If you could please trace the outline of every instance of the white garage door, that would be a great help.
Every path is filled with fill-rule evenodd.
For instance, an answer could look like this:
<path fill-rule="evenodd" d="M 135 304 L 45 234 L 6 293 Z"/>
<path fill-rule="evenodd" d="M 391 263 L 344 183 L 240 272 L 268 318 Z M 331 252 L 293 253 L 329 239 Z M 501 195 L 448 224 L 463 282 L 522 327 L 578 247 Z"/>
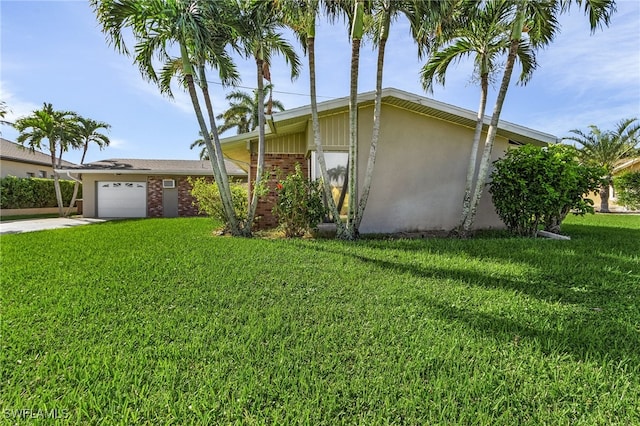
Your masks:
<path fill-rule="evenodd" d="M 146 182 L 118 182 L 100 181 L 98 184 L 98 217 L 110 218 L 131 217 L 146 217 Z"/>

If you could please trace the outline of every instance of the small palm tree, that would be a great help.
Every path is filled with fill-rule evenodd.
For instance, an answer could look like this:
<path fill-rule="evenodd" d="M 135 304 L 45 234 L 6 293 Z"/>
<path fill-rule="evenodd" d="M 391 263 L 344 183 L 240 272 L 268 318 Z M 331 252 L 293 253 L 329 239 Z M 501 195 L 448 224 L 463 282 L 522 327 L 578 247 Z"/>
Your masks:
<path fill-rule="evenodd" d="M 600 166 L 605 170 L 604 182 L 600 189 L 601 212 L 609 212 L 609 189 L 613 184 L 613 171 L 617 163 L 622 159 L 636 157 L 636 148 L 640 142 L 640 123 L 637 118 L 622 119 L 613 131 L 603 131 L 594 125 L 589 126 L 590 131 L 586 133 L 578 129 L 570 130 L 575 136 L 567 136 L 563 139 L 576 142 L 583 147 L 579 150 L 579 154 L 583 161 Z"/>
<path fill-rule="evenodd" d="M 76 124 L 77 115 L 70 111 L 55 111 L 51 103 L 44 103 L 43 108 L 35 111 L 31 115 L 16 120 L 14 126 L 20 133 L 16 142 L 27 146 L 32 150 L 47 150 L 50 155 L 52 169 L 60 166 L 63 153 L 80 145 L 80 138 Z M 60 187 L 58 174 L 54 172 L 54 186 L 60 217 L 64 216 L 64 206 Z"/>

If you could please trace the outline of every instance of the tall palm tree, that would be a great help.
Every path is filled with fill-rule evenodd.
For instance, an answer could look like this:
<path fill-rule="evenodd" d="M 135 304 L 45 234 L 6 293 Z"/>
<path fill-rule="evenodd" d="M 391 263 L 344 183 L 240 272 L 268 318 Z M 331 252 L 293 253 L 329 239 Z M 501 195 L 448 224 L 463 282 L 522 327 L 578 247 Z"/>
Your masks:
<path fill-rule="evenodd" d="M 79 139 L 79 142 L 83 150 L 79 165 L 84 163 L 89 146 L 92 143 L 98 146 L 100 150 L 101 150 L 110 145 L 110 139 L 104 134 L 99 131 L 100 129 L 109 130 L 111 126 L 107 123 L 76 115 L 74 122 L 75 131 Z M 82 175 L 80 175 L 78 180 L 76 180 L 71 201 L 65 215 L 68 216 L 72 207 L 75 204 L 80 182 Z"/>
<path fill-rule="evenodd" d="M 572 0 L 552 0 L 544 2 L 534 2 L 523 0 L 489 0 L 497 2 L 506 2 L 510 9 L 509 28 L 509 47 L 503 74 L 484 144 L 483 154 L 478 169 L 478 175 L 468 211 L 463 213 L 465 217 L 462 223 L 461 232 L 463 236 L 469 233 L 474 222 L 478 206 L 488 178 L 492 151 L 501 112 L 510 82 L 520 45 L 523 41 L 530 43 L 533 53 L 539 48 L 549 45 L 559 30 L 558 19 L 559 15 L 569 10 Z M 598 28 L 609 24 L 611 15 L 615 10 L 615 0 L 574 0 L 577 5 L 584 6 L 584 11 L 589 17 L 592 32 Z"/>
<path fill-rule="evenodd" d="M 371 15 L 370 24 L 374 43 L 378 46 L 376 76 L 376 94 L 374 103 L 373 124 L 372 134 L 367 165 L 362 186 L 362 192 L 358 200 L 357 207 L 351 227 L 350 234 L 357 237 L 367 203 L 372 181 L 380 132 L 382 91 L 383 74 L 386 46 L 392 22 L 400 15 L 405 16 L 409 22 L 411 34 L 418 45 L 418 51 L 428 48 L 428 41 L 436 31 L 438 24 L 445 22 L 445 18 L 469 7 L 462 2 L 456 0 L 429 2 L 410 0 L 373 0 L 367 6 L 367 12 Z M 355 187 L 359 187 L 356 182 Z"/>
<path fill-rule="evenodd" d="M 235 213 L 208 89 L 205 66 L 215 67 L 224 83 L 237 81 L 238 77 L 235 66 L 226 50 L 235 36 L 231 9 L 237 5 L 231 0 L 208 1 L 190 0 L 168 2 L 151 0 L 91 0 L 91 4 L 111 44 L 123 54 L 131 54 L 125 43 L 126 28 L 133 33 L 135 58 L 143 77 L 157 83 L 162 92 L 171 95 L 170 82 L 175 75 L 180 76 L 188 91 L 201 132 L 210 157 L 215 180 L 218 186 L 229 230 L 233 235 L 241 235 L 245 233 Z M 196 89 L 196 85 L 200 88 L 209 118 L 210 130 L 207 126 Z M 158 57 L 164 66 L 159 76 L 154 66 Z M 179 58 L 172 58 L 169 52 L 172 46 L 179 50 Z"/>
<path fill-rule="evenodd" d="M 64 217 L 64 205 L 60 188 L 59 177 L 55 170 L 60 164 L 63 153 L 79 145 L 79 138 L 75 124 L 76 114 L 70 111 L 62 111 L 54 110 L 51 103 L 44 103 L 43 108 L 35 111 L 30 115 L 16 120 L 14 126 L 20 133 L 16 142 L 27 146 L 32 150 L 45 150 L 49 152 L 52 167 L 54 171 L 54 187 L 60 216 Z"/>
<path fill-rule="evenodd" d="M 259 124 L 258 102 L 260 96 L 255 89 L 253 95 L 244 91 L 239 90 L 235 90 L 226 95 L 226 99 L 230 102 L 230 107 L 215 118 L 224 120 L 223 124 L 219 127 L 219 132 L 222 133 L 232 128 L 237 128 L 238 134 L 245 133 L 256 129 Z M 282 102 L 272 98 L 264 104 L 265 108 L 269 107 L 273 111 L 284 111 L 284 106 Z M 270 84 L 266 84 L 263 91 L 271 93 L 273 86 Z"/>
<path fill-rule="evenodd" d="M 432 93 L 434 83 L 445 85 L 446 72 L 451 65 L 466 57 L 473 56 L 474 70 L 480 81 L 480 99 L 468 166 L 462 211 L 461 224 L 469 208 L 474 177 L 476 172 L 477 154 L 483 128 L 489 85 L 493 75 L 499 68 L 498 61 L 507 53 L 509 45 L 509 4 L 505 2 L 489 2 L 481 6 L 471 9 L 465 14 L 457 17 L 457 23 L 446 36 L 439 37 L 445 42 L 441 45 L 437 44 L 430 52 L 426 63 L 421 71 L 421 79 L 425 90 Z M 522 42 L 518 44 L 517 58 L 522 67 L 519 82 L 526 85 L 536 65 L 530 43 Z"/>
<path fill-rule="evenodd" d="M 640 123 L 637 118 L 622 119 L 613 131 L 603 131 L 594 125 L 590 125 L 588 134 L 578 129 L 570 130 L 575 136 L 567 136 L 563 139 L 576 142 L 583 147 L 578 151 L 583 161 L 600 166 L 605 170 L 604 182 L 600 189 L 601 212 L 609 212 L 609 189 L 613 182 L 613 170 L 619 161 L 626 158 L 631 158 L 637 155 L 636 148 L 640 142 Z"/>
<path fill-rule="evenodd" d="M 265 147 L 264 84 L 265 79 L 270 80 L 269 71 L 272 55 L 277 54 L 282 55 L 290 67 L 292 80 L 299 75 L 300 67 L 300 61 L 292 45 L 288 42 L 280 31 L 284 26 L 281 12 L 274 2 L 267 2 L 260 0 L 238 0 L 240 7 L 237 18 L 239 23 L 239 43 L 243 46 L 244 54 L 254 59 L 256 64 L 258 104 L 258 131 L 259 131 L 256 174 L 254 182 L 254 188 L 248 214 L 246 235 L 250 235 L 250 226 L 254 219 L 259 197 L 257 188 L 260 187 L 264 170 Z"/>
<path fill-rule="evenodd" d="M 330 214 L 336 226 L 336 233 L 339 238 L 345 233 L 345 228 L 340 218 L 339 208 L 334 201 L 330 183 L 331 178 L 326 166 L 326 160 L 322 143 L 317 104 L 315 50 L 316 20 L 320 12 L 320 0 L 308 0 L 294 1 L 280 0 L 279 6 L 283 12 L 283 19 L 287 26 L 293 30 L 307 55 L 309 68 L 309 79 L 311 112 L 313 139 L 325 198 Z M 324 2 L 327 14 L 334 17 L 337 11 L 332 9 L 335 3 L 329 2 Z"/>

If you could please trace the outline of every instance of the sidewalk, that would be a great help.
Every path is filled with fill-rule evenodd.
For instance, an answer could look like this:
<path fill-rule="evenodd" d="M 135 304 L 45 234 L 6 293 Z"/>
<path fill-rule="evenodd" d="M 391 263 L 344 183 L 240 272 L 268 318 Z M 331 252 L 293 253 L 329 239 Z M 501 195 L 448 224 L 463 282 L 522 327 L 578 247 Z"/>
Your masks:
<path fill-rule="evenodd" d="M 8 234 L 38 231 L 43 230 L 64 228 L 103 222 L 107 221 L 103 219 L 75 217 L 73 218 L 51 218 L 26 220 L 6 221 L 0 223 L 0 234 Z"/>

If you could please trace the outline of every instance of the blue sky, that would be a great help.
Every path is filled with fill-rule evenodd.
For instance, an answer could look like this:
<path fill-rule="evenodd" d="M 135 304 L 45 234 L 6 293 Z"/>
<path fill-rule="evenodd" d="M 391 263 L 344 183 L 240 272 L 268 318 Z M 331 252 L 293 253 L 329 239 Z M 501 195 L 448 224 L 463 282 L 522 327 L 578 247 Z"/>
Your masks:
<path fill-rule="evenodd" d="M 163 97 L 155 86 L 144 81 L 130 58 L 117 53 L 106 42 L 87 1 L 58 1 L 0 0 L 0 100 L 5 101 L 11 110 L 9 120 L 25 115 L 49 101 L 57 109 L 75 111 L 82 115 L 111 124 L 111 146 L 102 152 L 94 148 L 88 152 L 87 161 L 120 158 L 196 159 L 199 152 L 188 147 L 198 136 L 198 128 L 188 96 L 176 88 L 174 100 Z M 612 128 L 620 118 L 640 117 L 640 0 L 618 1 L 618 11 L 613 17 L 611 26 L 591 36 L 586 19 L 577 7 L 561 18 L 562 30 L 552 45 L 538 53 L 539 66 L 528 86 L 511 86 L 503 110 L 502 119 L 562 137 L 568 135 L 569 130 L 594 124 L 604 129 Z M 471 79 L 472 65 L 464 62 L 449 71 L 446 88 L 437 87 L 433 94 L 424 94 L 417 75 L 423 63 L 417 60 L 414 45 L 409 37 L 407 24 L 400 19 L 392 26 L 385 66 L 384 86 L 433 97 L 438 100 L 475 111 L 479 100 L 479 89 Z M 348 95 L 350 47 L 345 25 L 321 22 L 317 37 L 318 95 L 324 100 Z M 277 97 L 288 109 L 308 104 L 308 74 L 306 66 L 298 80 L 291 82 L 283 60 L 276 57 L 272 66 L 272 75 Z M 369 42 L 362 49 L 359 92 L 374 90 L 376 54 Z M 255 87 L 254 62 L 238 58 L 243 87 Z M 231 90 L 212 85 L 214 107 L 219 113 L 228 106 L 223 96 Z M 15 140 L 17 133 L 4 125 L 1 130 L 3 138 Z M 79 162 L 80 152 L 69 152 L 62 158 Z M 495 98 L 495 89 L 489 100 L 489 111 Z M 212 72 L 210 80 L 218 80 Z"/>

